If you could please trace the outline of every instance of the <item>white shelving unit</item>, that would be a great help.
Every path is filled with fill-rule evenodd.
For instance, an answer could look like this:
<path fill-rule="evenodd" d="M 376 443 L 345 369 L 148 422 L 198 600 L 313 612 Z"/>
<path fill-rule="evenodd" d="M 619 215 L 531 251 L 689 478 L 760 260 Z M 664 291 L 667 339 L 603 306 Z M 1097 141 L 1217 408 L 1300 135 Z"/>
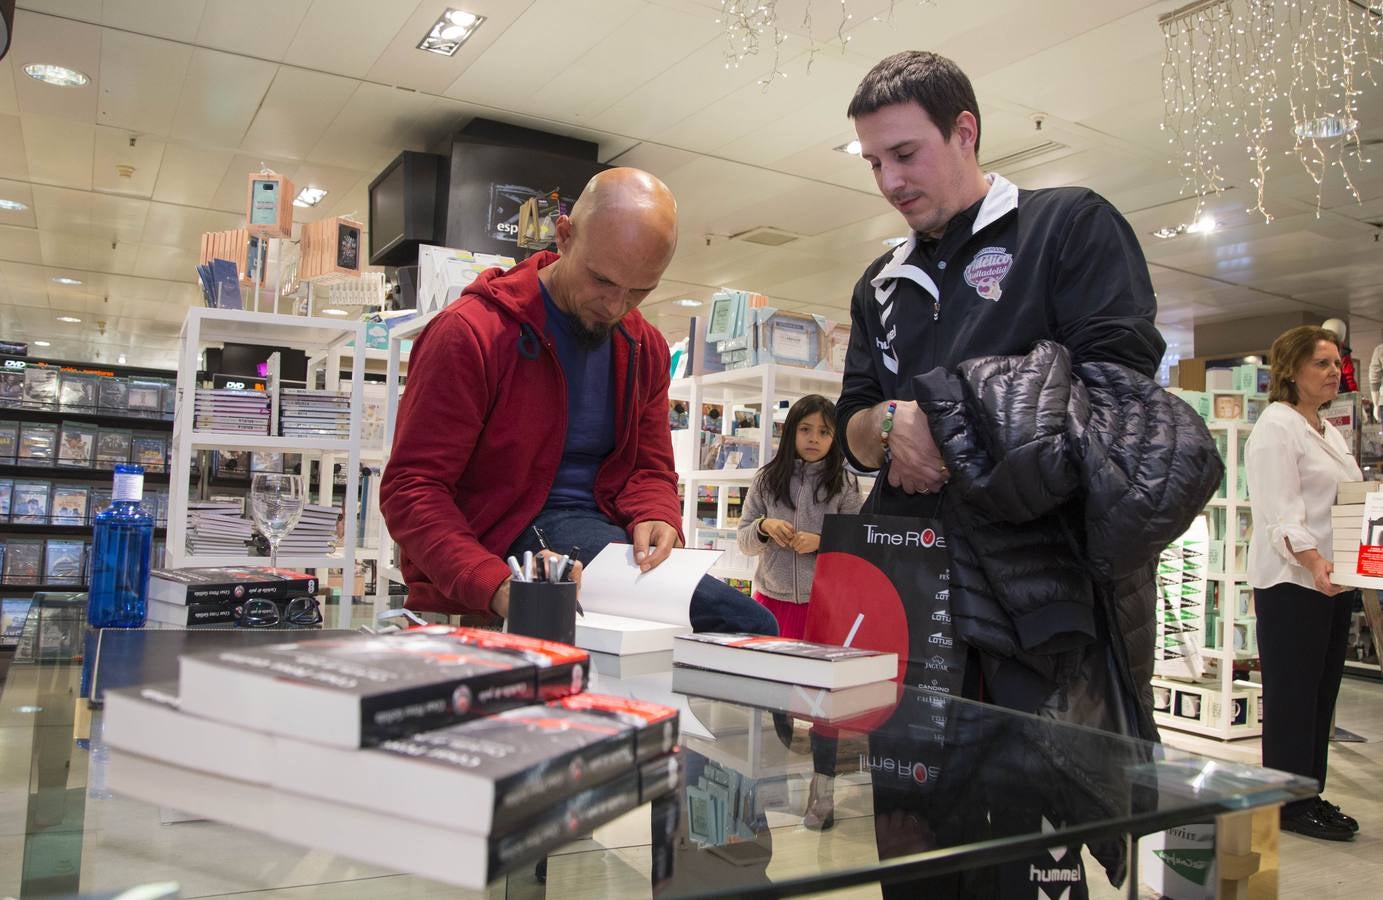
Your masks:
<path fill-rule="evenodd" d="M 382 446 L 378 449 L 381 474 L 387 465 L 393 441 L 401 391 L 401 379 L 408 362 L 408 351 L 403 350 L 403 341 L 412 341 L 441 310 L 436 310 L 413 318 L 389 330 L 389 347 L 387 351 L 374 351 L 384 355 L 386 377 L 384 429 Z M 381 515 L 375 517 L 378 532 L 376 542 L 378 555 L 375 598 L 377 605 L 387 601 L 389 581 L 405 584 L 405 579 L 398 565 L 398 549 Z M 378 511 L 378 491 L 376 486 L 372 499 Z"/>
<path fill-rule="evenodd" d="M 1239 725 L 1232 724 L 1233 694 L 1255 693 L 1244 683 L 1234 681 L 1234 662 L 1257 659 L 1256 651 L 1234 649 L 1236 624 L 1245 621 L 1238 613 L 1237 602 L 1240 589 L 1248 584 L 1247 575 L 1240 570 L 1249 537 L 1239 533 L 1239 515 L 1251 516 L 1240 450 L 1253 426 L 1247 422 L 1213 420 L 1207 423 L 1212 435 L 1222 436 L 1222 456 L 1225 467 L 1224 492 L 1207 502 L 1206 511 L 1211 521 L 1210 539 L 1225 544 L 1221 568 L 1208 567 L 1207 583 L 1217 586 L 1218 608 L 1214 623 L 1218 648 L 1203 647 L 1199 651 L 1201 657 L 1216 664 L 1215 681 L 1191 683 L 1160 677 L 1154 679 L 1155 686 L 1183 691 L 1194 690 L 1213 702 L 1222 713 L 1214 722 L 1206 723 L 1176 715 L 1176 694 L 1172 712 L 1155 712 L 1154 719 L 1159 726 L 1224 740 L 1232 740 L 1260 736 L 1262 730 L 1258 720 L 1258 696 L 1252 697 L 1248 707 L 1248 721 Z M 1218 534 L 1213 524 L 1218 515 L 1223 515 L 1224 527 Z M 1207 704 L 1201 701 L 1199 708 L 1205 716 Z M 1211 607 L 1212 599 L 1207 596 L 1206 609 Z"/>
<path fill-rule="evenodd" d="M 833 398 L 839 395 L 843 378 L 842 373 L 765 363 L 757 366 L 678 379 L 669 386 L 669 399 L 688 403 L 688 428 L 674 432 L 674 442 L 681 441 L 686 444 L 677 456 L 691 462 L 678 468 L 679 479 L 684 485 L 683 512 L 683 531 L 689 542 L 693 540 L 698 524 L 697 512 L 699 489 L 703 486 L 715 487 L 717 499 L 716 527 L 726 527 L 731 489 L 751 484 L 757 469 L 707 470 L 691 468 L 699 464 L 700 448 L 699 439 L 702 403 L 723 405 L 722 433 L 730 434 L 733 427 L 733 407 L 755 405 L 760 409 L 759 466 L 769 461 L 776 449 L 772 425 L 773 413 L 779 401 L 796 399 L 816 392 Z M 753 568 L 716 565 L 710 572 L 717 577 L 752 578 Z"/>
<path fill-rule="evenodd" d="M 364 363 L 364 327 L 362 323 L 229 309 L 189 308 L 181 330 L 176 409 L 173 435 L 166 559 L 171 567 L 266 564 L 265 556 L 192 556 L 186 550 L 188 488 L 189 472 L 193 451 L 204 448 L 271 450 L 304 455 L 305 468 L 311 458 L 319 460 L 323 504 L 332 505 L 332 468 L 339 458 L 345 461 L 347 476 L 343 509 L 345 532 L 341 551 L 321 557 L 279 555 L 279 565 L 309 569 L 341 569 L 346 580 L 353 576 L 356 553 L 356 496 L 359 483 L 360 433 Z M 194 431 L 195 392 L 202 348 L 227 342 L 261 344 L 313 351 L 346 352 L 351 358 L 352 402 L 349 440 L 334 440 Z M 327 387 L 334 390 L 340 387 L 339 367 L 328 371 Z M 355 348 L 344 348 L 353 338 Z"/>

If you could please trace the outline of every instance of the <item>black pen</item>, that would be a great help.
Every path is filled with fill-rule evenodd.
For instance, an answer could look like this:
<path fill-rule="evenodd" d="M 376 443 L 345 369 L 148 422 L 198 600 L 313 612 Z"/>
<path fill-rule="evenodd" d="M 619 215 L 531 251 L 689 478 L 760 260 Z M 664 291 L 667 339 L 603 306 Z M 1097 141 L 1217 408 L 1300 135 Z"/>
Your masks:
<path fill-rule="evenodd" d="M 566 555 L 569 559 L 559 576 L 560 579 L 566 580 L 568 575 L 574 566 L 578 561 L 576 557 L 581 548 L 574 544 Z M 578 598 L 575 602 L 576 610 L 584 619 L 584 612 Z"/>
<path fill-rule="evenodd" d="M 533 531 L 537 538 L 542 549 L 549 552 L 554 552 L 548 541 L 545 533 L 536 524 L 531 526 Z"/>

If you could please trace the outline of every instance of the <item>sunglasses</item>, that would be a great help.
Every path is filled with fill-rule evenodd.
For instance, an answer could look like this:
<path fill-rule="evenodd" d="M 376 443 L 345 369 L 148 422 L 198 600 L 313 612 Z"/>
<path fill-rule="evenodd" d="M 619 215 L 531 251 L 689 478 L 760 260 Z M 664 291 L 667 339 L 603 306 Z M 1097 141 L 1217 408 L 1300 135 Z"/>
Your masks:
<path fill-rule="evenodd" d="M 302 627 L 320 625 L 323 621 L 320 605 L 315 597 L 304 595 L 290 598 L 282 612 L 275 601 L 259 598 L 249 600 L 235 609 L 235 623 L 237 627 L 256 628 L 268 628 L 283 624 Z"/>

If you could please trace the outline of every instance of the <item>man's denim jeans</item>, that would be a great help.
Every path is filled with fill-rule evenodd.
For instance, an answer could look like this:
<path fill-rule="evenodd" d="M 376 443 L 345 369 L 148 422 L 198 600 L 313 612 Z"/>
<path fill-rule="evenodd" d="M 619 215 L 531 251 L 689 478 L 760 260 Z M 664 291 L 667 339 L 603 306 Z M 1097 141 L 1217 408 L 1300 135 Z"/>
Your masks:
<path fill-rule="evenodd" d="M 690 622 L 696 632 L 740 632 L 777 636 L 777 623 L 769 611 L 737 590 L 710 576 L 701 579 L 692 596 L 689 611 Z M 578 546 L 576 557 L 583 565 L 588 563 L 610 543 L 629 543 L 629 538 L 624 529 L 612 523 L 598 511 L 578 509 L 555 509 L 542 512 L 533 523 L 543 530 L 554 551 L 561 553 Z M 527 527 L 507 552 L 521 558 L 523 551 L 536 552 L 541 548 L 532 529 Z"/>

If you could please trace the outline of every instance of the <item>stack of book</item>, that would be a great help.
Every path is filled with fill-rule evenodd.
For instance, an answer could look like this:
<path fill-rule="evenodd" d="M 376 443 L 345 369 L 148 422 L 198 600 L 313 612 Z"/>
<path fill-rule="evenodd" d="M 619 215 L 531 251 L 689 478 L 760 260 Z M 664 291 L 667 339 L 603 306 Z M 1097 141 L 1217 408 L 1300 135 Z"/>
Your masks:
<path fill-rule="evenodd" d="M 345 439 L 350 437 L 350 416 L 351 402 L 349 394 L 333 391 L 284 388 L 280 393 L 280 435 L 323 439 Z"/>
<path fill-rule="evenodd" d="M 330 554 L 336 546 L 338 535 L 338 522 L 341 516 L 341 508 L 307 504 L 304 508 L 298 523 L 281 540 L 278 548 L 280 553 L 298 556 L 320 557 Z"/>
<path fill-rule="evenodd" d="M 155 569 L 150 572 L 148 614 L 150 621 L 179 626 L 220 624 L 235 621 L 237 608 L 249 599 L 268 599 L 282 604 L 296 596 L 317 594 L 318 579 L 303 572 L 265 567 L 216 567 L 210 568 Z"/>
<path fill-rule="evenodd" d="M 254 531 L 252 523 L 243 516 L 242 503 L 222 501 L 191 501 L 188 506 L 186 549 L 188 553 L 195 556 L 243 556 L 247 554 L 247 543 L 252 538 Z"/>
<path fill-rule="evenodd" d="M 265 435 L 269 434 L 270 410 L 270 399 L 268 394 L 262 391 L 221 388 L 219 389 L 196 389 L 194 408 L 194 430 L 200 432 L 215 432 Z"/>
<path fill-rule="evenodd" d="M 675 788 L 679 775 L 676 709 L 626 699 L 583 694 L 590 658 L 577 648 L 514 635 L 432 626 L 399 633 L 270 645 L 183 656 L 177 683 L 107 692 L 103 739 L 112 748 L 107 784 L 117 792 L 306 846 L 393 868 L 403 863 L 415 874 L 474 889 Z"/>
<path fill-rule="evenodd" d="M 673 690 L 679 693 L 746 704 L 791 714 L 818 723 L 831 724 L 895 705 L 899 698 L 897 654 L 781 638 L 741 634 L 698 633 L 676 636 L 673 643 Z"/>

